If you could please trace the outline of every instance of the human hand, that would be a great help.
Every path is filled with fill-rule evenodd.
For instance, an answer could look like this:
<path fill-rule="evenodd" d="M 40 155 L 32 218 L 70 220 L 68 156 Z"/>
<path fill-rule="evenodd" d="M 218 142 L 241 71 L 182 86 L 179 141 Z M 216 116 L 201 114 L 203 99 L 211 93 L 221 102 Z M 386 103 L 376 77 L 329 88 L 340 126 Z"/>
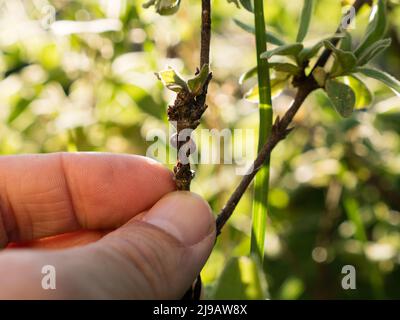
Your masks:
<path fill-rule="evenodd" d="M 211 251 L 215 240 L 215 222 L 208 204 L 197 195 L 187 192 L 173 192 L 175 188 L 170 172 L 152 160 L 138 156 L 81 153 L 76 154 L 59 153 L 46 155 L 0 156 L 0 248 L 7 248 L 0 252 L 0 299 L 180 299 L 203 266 Z M 46 265 L 54 266 L 56 271 L 56 290 L 46 290 L 42 289 L 42 268 Z"/>

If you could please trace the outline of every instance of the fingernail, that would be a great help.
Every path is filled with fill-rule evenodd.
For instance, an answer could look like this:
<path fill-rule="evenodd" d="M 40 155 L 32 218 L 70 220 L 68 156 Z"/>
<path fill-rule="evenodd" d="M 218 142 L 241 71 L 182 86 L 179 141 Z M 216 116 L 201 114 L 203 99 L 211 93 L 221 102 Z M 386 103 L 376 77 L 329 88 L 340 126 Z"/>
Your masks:
<path fill-rule="evenodd" d="M 189 246 L 193 245 L 201 241 L 215 229 L 215 221 L 208 203 L 198 195 L 190 192 L 178 191 L 180 192 L 173 192 L 165 196 L 154 205 L 141 220 L 160 228 L 177 239 L 183 244 Z"/>

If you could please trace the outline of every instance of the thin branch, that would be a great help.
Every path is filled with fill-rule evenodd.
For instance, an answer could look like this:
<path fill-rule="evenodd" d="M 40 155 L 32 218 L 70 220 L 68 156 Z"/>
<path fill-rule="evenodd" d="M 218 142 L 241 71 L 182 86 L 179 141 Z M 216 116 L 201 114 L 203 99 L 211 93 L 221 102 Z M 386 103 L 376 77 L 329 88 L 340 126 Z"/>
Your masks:
<path fill-rule="evenodd" d="M 209 64 L 210 58 L 211 27 L 211 0 L 202 0 L 201 25 L 201 37 L 200 60 L 200 67 L 199 71 L 205 64 Z M 180 162 L 178 156 L 178 162 L 174 169 L 175 179 L 179 190 L 190 190 L 190 184 L 193 177 L 193 174 L 190 167 L 190 163 L 184 164 Z M 209 82 L 211 81 L 212 73 L 210 73 L 201 93 L 197 97 L 192 97 L 191 105 L 194 110 L 190 114 L 194 115 L 193 122 L 199 123 L 202 115 L 207 108 L 206 100 Z M 182 300 L 200 300 L 201 295 L 202 283 L 200 274 L 199 274 L 193 284 L 186 292 L 182 298 Z M 182 180 L 176 179 L 180 172 L 182 173 Z M 181 145 L 180 146 L 178 138 L 178 151 L 186 142 Z M 179 137 L 179 130 L 177 129 L 177 134 Z"/>
<path fill-rule="evenodd" d="M 183 91 L 179 92 L 173 105 L 168 108 L 168 116 L 169 120 L 175 123 L 177 132 L 176 139 L 177 151 L 177 162 L 174 168 L 174 178 L 178 190 L 190 190 L 191 181 L 194 177 L 194 173 L 191 168 L 188 158 L 193 150 L 194 142 L 181 132 L 187 133 L 186 129 L 194 130 L 199 125 L 201 117 L 207 108 L 206 101 L 208 86 L 212 76 L 211 72 L 207 80 L 204 85 L 202 91 L 199 95 L 195 96 L 189 92 Z M 201 18 L 202 22 L 201 27 L 200 68 L 209 63 L 211 32 L 211 0 L 202 0 L 202 7 Z M 192 147 L 186 148 L 182 148 L 187 144 L 192 144 Z M 201 70 L 198 68 L 197 73 Z"/>
<path fill-rule="evenodd" d="M 299 84 L 296 96 L 291 106 L 281 119 L 277 118 L 272 128 L 271 134 L 253 164 L 251 172 L 243 177 L 243 178 L 221 211 L 216 220 L 217 235 L 220 234 L 223 227 L 233 213 L 238 203 L 259 170 L 262 166 L 270 157 L 272 151 L 278 143 L 286 137 L 290 133 L 292 129 L 289 129 L 289 126 L 296 114 L 310 93 L 319 88 L 319 86 L 314 79 L 311 71 L 310 76 L 295 80 Z M 325 50 L 316 63 L 312 71 L 318 66 L 325 66 L 332 52 L 329 50 Z M 356 0 L 353 5 L 356 15 L 364 4 L 371 3 L 371 0 Z M 342 22 L 338 29 L 338 30 L 343 31 Z"/>
<path fill-rule="evenodd" d="M 210 50 L 211 30 L 211 0 L 202 0 L 202 18 L 201 35 L 201 39 L 200 62 L 200 68 L 204 65 L 209 63 Z"/>
<path fill-rule="evenodd" d="M 285 114 L 282 119 L 277 118 L 272 128 L 272 132 L 267 142 L 263 147 L 258 155 L 251 168 L 249 174 L 245 175 L 242 180 L 221 211 L 217 218 L 216 223 L 217 234 L 220 234 L 222 228 L 233 213 L 233 212 L 244 193 L 258 172 L 265 162 L 270 156 L 272 151 L 278 143 L 286 137 L 291 131 L 288 127 L 299 109 L 310 93 L 318 87 L 317 83 L 310 78 L 309 77 L 298 90 L 297 94 L 289 110 Z"/>

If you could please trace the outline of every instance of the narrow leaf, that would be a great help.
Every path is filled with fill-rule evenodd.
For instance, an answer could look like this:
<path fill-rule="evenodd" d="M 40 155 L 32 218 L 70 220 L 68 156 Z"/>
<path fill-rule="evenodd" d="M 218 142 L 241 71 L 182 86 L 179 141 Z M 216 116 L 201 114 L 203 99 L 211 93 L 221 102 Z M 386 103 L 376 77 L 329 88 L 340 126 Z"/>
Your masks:
<path fill-rule="evenodd" d="M 309 28 L 314 5 L 314 0 L 304 0 L 304 3 L 301 15 L 300 24 L 297 36 L 296 41 L 297 42 L 301 43 L 307 35 Z"/>
<path fill-rule="evenodd" d="M 266 35 L 267 43 L 270 43 L 275 45 L 280 46 L 285 44 L 285 42 L 272 32 L 266 31 Z M 233 19 L 234 23 L 243 30 L 250 33 L 255 34 L 255 28 L 252 26 L 236 19 Z"/>
<path fill-rule="evenodd" d="M 367 28 L 366 33 L 363 39 L 360 44 L 355 51 L 355 56 L 359 57 L 372 45 L 383 37 L 386 31 L 387 27 L 387 21 L 386 14 L 387 16 L 386 7 L 386 0 L 378 0 L 378 3 L 373 8 L 371 15 L 371 20 Z"/>
<path fill-rule="evenodd" d="M 340 115 L 344 117 L 348 117 L 352 114 L 356 100 L 354 91 L 348 86 L 338 81 L 332 80 L 328 80 L 326 83 L 325 89 L 333 105 Z"/>
<path fill-rule="evenodd" d="M 376 69 L 364 67 L 359 67 L 354 71 L 360 73 L 366 76 L 377 80 L 380 81 L 389 87 L 399 96 L 400 96 L 400 81 L 395 78 L 391 75 L 383 71 L 378 70 Z"/>
<path fill-rule="evenodd" d="M 366 50 L 364 52 L 359 58 L 358 61 L 358 65 L 360 66 L 364 65 L 381 53 L 388 48 L 391 44 L 391 39 L 389 38 L 387 39 L 379 40 L 372 45 Z"/>
<path fill-rule="evenodd" d="M 275 70 L 276 71 L 281 72 L 288 73 L 292 75 L 295 75 L 300 73 L 302 69 L 299 67 L 295 65 L 290 63 L 272 62 L 268 65 L 270 65 L 270 68 Z"/>
<path fill-rule="evenodd" d="M 261 58 L 264 59 L 269 59 L 273 56 L 275 55 L 284 56 L 291 56 L 296 58 L 300 52 L 303 48 L 303 45 L 300 43 L 296 43 L 292 44 L 284 45 L 269 51 L 267 51 L 261 54 Z"/>

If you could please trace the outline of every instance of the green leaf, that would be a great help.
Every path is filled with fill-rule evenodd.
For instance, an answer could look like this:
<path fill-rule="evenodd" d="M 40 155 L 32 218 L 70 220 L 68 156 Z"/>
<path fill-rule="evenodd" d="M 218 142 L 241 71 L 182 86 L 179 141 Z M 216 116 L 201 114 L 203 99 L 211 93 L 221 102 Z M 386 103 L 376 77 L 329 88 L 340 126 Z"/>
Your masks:
<path fill-rule="evenodd" d="M 166 69 L 168 70 L 161 71 L 157 73 L 156 72 L 157 77 L 161 80 L 165 87 L 175 92 L 179 92 L 183 90 L 188 90 L 187 84 L 186 83 L 179 75 L 176 71 L 171 68 Z"/>
<path fill-rule="evenodd" d="M 252 68 L 241 75 L 239 79 L 239 83 L 241 86 L 244 82 L 253 77 L 256 75 L 257 75 L 257 67 L 254 67 Z"/>
<path fill-rule="evenodd" d="M 355 67 L 357 62 L 357 58 L 355 56 L 352 52 L 344 51 L 340 49 L 335 46 L 329 41 L 324 40 L 324 46 L 328 49 L 332 50 L 333 54 L 335 57 L 336 61 L 336 65 L 334 65 L 332 72 L 332 77 L 333 77 L 350 73 L 354 68 Z"/>
<path fill-rule="evenodd" d="M 355 72 L 358 72 L 366 76 L 377 80 L 380 81 L 389 87 L 399 96 L 400 96 L 400 81 L 395 78 L 391 75 L 383 71 L 371 68 L 363 67 L 359 67 L 355 69 Z"/>
<path fill-rule="evenodd" d="M 244 257 L 235 257 L 229 260 L 218 281 L 213 297 L 213 299 L 240 300 L 249 300 L 264 299 L 268 298 L 267 283 L 261 268 L 255 259 Z"/>
<path fill-rule="evenodd" d="M 306 61 L 317 55 L 319 51 L 324 45 L 324 41 L 329 41 L 334 39 L 341 38 L 344 36 L 339 34 L 324 39 L 317 42 L 317 43 L 310 47 L 304 48 L 302 49 L 298 56 L 298 59 L 301 65 Z"/>
<path fill-rule="evenodd" d="M 295 44 L 291 44 L 283 45 L 279 47 L 269 51 L 262 53 L 261 56 L 262 59 L 269 59 L 273 56 L 275 55 L 284 56 L 291 56 L 296 58 L 303 48 L 303 45 L 300 43 L 293 43 Z"/>
<path fill-rule="evenodd" d="M 242 6 L 248 11 L 252 13 L 254 12 L 253 0 L 239 0 Z"/>
<path fill-rule="evenodd" d="M 275 70 L 279 72 L 289 73 L 290 74 L 295 75 L 300 73 L 302 69 L 299 67 L 295 65 L 290 63 L 272 62 L 270 63 L 269 64 L 270 68 Z"/>
<path fill-rule="evenodd" d="M 344 117 L 348 117 L 352 114 L 355 104 L 356 97 L 354 91 L 348 86 L 338 81 L 332 80 L 328 80 L 326 83 L 325 89 L 333 105 L 340 115 Z"/>
<path fill-rule="evenodd" d="M 189 80 L 188 81 L 188 87 L 190 91 L 191 92 L 195 95 L 196 95 L 200 94 L 206 81 L 207 81 L 209 74 L 209 65 L 205 64 L 202 68 L 198 75 L 197 75 L 193 78 Z"/>
<path fill-rule="evenodd" d="M 286 76 L 285 78 L 271 79 L 271 94 L 272 98 L 273 98 L 279 95 L 283 90 L 286 86 L 287 78 Z M 244 98 L 250 102 L 257 103 L 259 103 L 259 89 L 258 85 L 256 85 L 250 89 L 245 95 Z"/>
<path fill-rule="evenodd" d="M 340 49 L 344 51 L 352 51 L 352 37 L 350 33 L 346 31 L 343 36 L 340 45 Z"/>
<path fill-rule="evenodd" d="M 314 0 L 304 0 L 304 3 L 301 15 L 300 24 L 296 40 L 296 42 L 301 43 L 304 39 L 306 36 L 308 32 L 311 20 L 311 18 L 314 6 Z"/>
<path fill-rule="evenodd" d="M 275 45 L 280 46 L 285 44 L 285 42 L 278 37 L 278 36 L 271 32 L 267 31 L 266 32 L 267 43 L 270 43 Z M 236 19 L 233 19 L 234 23 L 243 30 L 250 33 L 255 34 L 255 29 L 254 27 Z"/>
<path fill-rule="evenodd" d="M 160 14 L 161 15 L 171 15 L 177 12 L 178 11 L 181 0 L 151 0 L 143 4 L 144 9 L 145 8 L 149 8 L 149 7 L 154 5 L 155 7 L 156 12 Z"/>
<path fill-rule="evenodd" d="M 360 66 L 364 65 L 381 53 L 388 48 L 391 44 L 391 40 L 392 39 L 388 38 L 386 39 L 380 40 L 376 42 L 372 45 L 366 50 L 364 52 L 359 58 L 358 61 L 358 65 Z"/>
<path fill-rule="evenodd" d="M 347 76 L 343 78 L 344 83 L 350 86 L 354 92 L 356 97 L 355 108 L 356 109 L 362 109 L 366 108 L 371 104 L 373 99 L 373 95 L 364 82 L 359 78 L 355 75 L 350 75 L 352 76 Z"/>
<path fill-rule="evenodd" d="M 374 6 L 371 16 L 371 21 L 368 26 L 365 35 L 360 44 L 355 51 L 355 56 L 359 57 L 371 46 L 376 42 L 380 40 L 384 35 L 386 31 L 387 27 L 387 21 L 386 14 L 387 16 L 386 7 L 386 0 L 378 0 L 378 4 Z"/>

